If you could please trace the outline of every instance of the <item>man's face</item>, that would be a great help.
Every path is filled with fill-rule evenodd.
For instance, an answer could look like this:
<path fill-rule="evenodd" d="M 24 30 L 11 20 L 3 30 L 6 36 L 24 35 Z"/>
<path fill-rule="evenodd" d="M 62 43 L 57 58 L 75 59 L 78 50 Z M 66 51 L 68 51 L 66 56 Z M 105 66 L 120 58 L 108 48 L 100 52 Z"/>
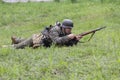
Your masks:
<path fill-rule="evenodd" d="M 73 29 L 70 28 L 65 28 L 65 33 L 67 34 L 71 34 L 71 30 Z"/>

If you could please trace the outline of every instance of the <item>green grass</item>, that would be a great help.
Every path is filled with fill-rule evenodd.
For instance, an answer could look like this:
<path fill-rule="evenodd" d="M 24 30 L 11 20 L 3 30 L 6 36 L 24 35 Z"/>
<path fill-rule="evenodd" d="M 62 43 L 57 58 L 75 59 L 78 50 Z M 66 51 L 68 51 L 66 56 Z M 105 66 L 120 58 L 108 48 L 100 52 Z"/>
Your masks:
<path fill-rule="evenodd" d="M 63 2 L 59 3 L 20 3 L 12 4 L 4 3 L 0 3 L 0 79 L 3 80 L 120 80 L 120 35 L 119 37 L 120 31 L 120 7 L 118 4 L 114 3 L 105 3 L 103 4 L 95 2 L 77 3 L 74 4 L 70 3 Z M 99 27 L 103 26 L 107 26 L 107 28 L 101 31 L 97 32 L 90 42 L 83 43 L 79 43 L 78 45 L 71 47 L 58 47 L 52 46 L 49 48 L 39 47 L 41 48 L 35 49 L 29 48 L 17 50 L 11 47 L 5 48 L 1 47 L 4 45 L 10 45 L 11 43 L 10 36 L 14 35 L 27 38 L 31 36 L 32 34 L 40 32 L 44 27 L 55 23 L 57 20 L 61 22 L 64 18 L 68 18 L 72 19 L 75 25 L 74 30 L 73 28 L 73 33 L 77 34 Z M 90 36 L 86 36 L 80 41 L 86 41 L 89 37 Z"/>

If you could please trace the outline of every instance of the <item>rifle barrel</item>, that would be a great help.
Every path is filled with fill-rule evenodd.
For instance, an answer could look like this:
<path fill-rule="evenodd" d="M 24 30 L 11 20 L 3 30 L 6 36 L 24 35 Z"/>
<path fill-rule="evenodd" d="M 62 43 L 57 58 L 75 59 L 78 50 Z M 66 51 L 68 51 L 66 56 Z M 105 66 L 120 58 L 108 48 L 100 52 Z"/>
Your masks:
<path fill-rule="evenodd" d="M 106 26 L 102 27 L 101 27 L 90 31 L 82 33 L 82 34 L 79 35 L 84 36 L 88 34 L 93 33 L 102 29 L 106 28 Z"/>

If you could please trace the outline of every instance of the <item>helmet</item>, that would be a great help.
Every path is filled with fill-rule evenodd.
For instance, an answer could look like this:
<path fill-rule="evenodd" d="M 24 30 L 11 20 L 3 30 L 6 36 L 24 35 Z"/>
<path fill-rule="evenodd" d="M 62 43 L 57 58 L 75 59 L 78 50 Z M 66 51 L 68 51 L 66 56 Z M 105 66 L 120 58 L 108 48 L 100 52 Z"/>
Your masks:
<path fill-rule="evenodd" d="M 73 28 L 73 24 L 72 20 L 68 19 L 64 19 L 62 23 L 62 27 L 65 28 Z"/>

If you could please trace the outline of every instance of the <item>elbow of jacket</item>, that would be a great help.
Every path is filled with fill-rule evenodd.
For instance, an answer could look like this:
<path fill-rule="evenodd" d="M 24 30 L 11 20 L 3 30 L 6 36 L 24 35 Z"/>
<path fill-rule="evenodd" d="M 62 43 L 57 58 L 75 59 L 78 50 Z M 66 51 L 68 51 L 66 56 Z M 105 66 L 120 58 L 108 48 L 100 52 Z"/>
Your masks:
<path fill-rule="evenodd" d="M 57 39 L 53 41 L 54 43 L 58 45 L 62 44 L 62 41 L 59 39 Z"/>

